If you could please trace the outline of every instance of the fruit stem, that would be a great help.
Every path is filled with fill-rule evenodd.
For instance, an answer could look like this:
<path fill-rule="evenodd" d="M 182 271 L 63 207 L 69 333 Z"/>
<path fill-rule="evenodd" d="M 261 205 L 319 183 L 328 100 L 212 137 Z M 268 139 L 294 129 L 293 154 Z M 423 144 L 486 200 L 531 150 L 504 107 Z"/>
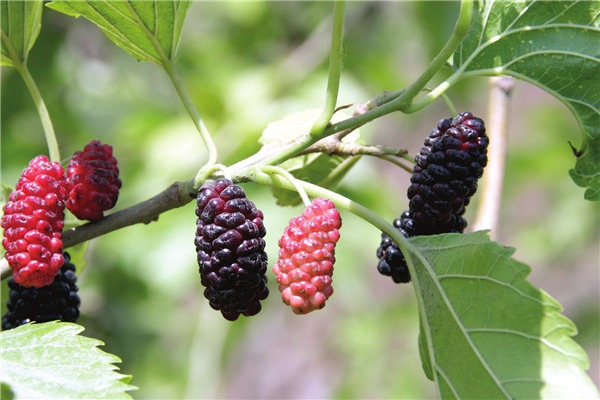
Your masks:
<path fill-rule="evenodd" d="M 13 65 L 21 76 L 26 86 L 29 91 L 37 110 L 46 139 L 50 161 L 61 162 L 59 147 L 47 107 L 35 82 L 26 65 L 26 61 L 21 62 L 10 40 L 3 31 L 1 33 L 2 43 L 8 52 Z"/>
<path fill-rule="evenodd" d="M 471 23 L 474 5 L 472 0 L 462 0 L 460 6 L 459 14 L 452 35 L 443 47 L 434 58 L 430 64 L 411 86 L 408 87 L 402 97 L 406 96 L 413 100 L 418 94 L 443 66 L 455 51 L 469 31 Z M 412 112 L 412 106 L 409 106 L 405 109 L 400 110 L 408 113 Z M 433 101 L 437 97 L 431 98 L 429 102 Z"/>
<path fill-rule="evenodd" d="M 291 183 L 294 187 L 297 192 L 300 196 L 303 202 L 306 207 L 310 206 L 311 202 L 307 195 L 305 191 L 299 183 L 297 179 L 290 173 L 282 168 L 274 166 L 264 166 L 260 168 L 264 173 L 271 175 L 276 174 L 281 175 Z"/>
<path fill-rule="evenodd" d="M 231 180 L 231 173 L 229 168 L 222 164 L 207 164 L 205 167 L 201 168 L 196 176 L 193 181 L 196 187 L 200 187 L 205 180 L 209 177 L 213 175 L 218 171 L 222 172 L 224 177 Z"/>
<path fill-rule="evenodd" d="M 390 162 L 399 167 L 412 174 L 413 172 L 413 168 L 409 166 L 408 166 L 403 162 L 396 156 L 390 155 L 385 155 L 378 157 L 381 159 Z"/>
<path fill-rule="evenodd" d="M 368 222 L 392 238 L 399 246 L 403 252 L 407 251 L 414 254 L 418 253 L 417 249 L 400 232 L 384 219 L 369 209 L 350 199 L 337 193 L 314 184 L 309 183 L 300 179 L 294 178 L 296 183 L 309 195 L 313 197 L 322 197 L 331 200 L 337 207 L 348 211 Z M 257 184 L 291 190 L 295 190 L 295 186 L 288 180 L 282 178 L 276 174 L 269 175 L 258 168 L 251 169 L 248 175 L 241 177 L 242 180 L 251 181 Z M 409 264 L 409 269 L 412 276 L 417 274 Z"/>
<path fill-rule="evenodd" d="M 341 0 L 334 3 L 334 12 L 331 44 L 329 66 L 329 72 L 326 93 L 325 105 L 321 114 L 312 127 L 309 135 L 322 137 L 323 132 L 329 123 L 335 111 L 339 89 L 343 52 L 344 14 L 345 4 L 345 0 Z"/>
<path fill-rule="evenodd" d="M 207 149 L 208 155 L 208 159 L 205 165 L 212 165 L 217 162 L 218 154 L 216 146 L 211 136 L 211 135 L 193 104 L 178 75 L 175 70 L 172 62 L 168 59 L 164 58 L 162 61 L 162 65 L 170 79 L 180 99 L 191 118 L 199 133 Z"/>

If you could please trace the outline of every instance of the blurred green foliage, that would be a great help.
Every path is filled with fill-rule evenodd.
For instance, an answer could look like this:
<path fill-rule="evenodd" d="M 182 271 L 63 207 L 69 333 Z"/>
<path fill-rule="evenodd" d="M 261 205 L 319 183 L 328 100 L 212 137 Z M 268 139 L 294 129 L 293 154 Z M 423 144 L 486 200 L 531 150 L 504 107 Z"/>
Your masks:
<path fill-rule="evenodd" d="M 322 311 L 297 317 L 281 303 L 274 277 L 269 274 L 271 294 L 259 315 L 229 323 L 207 305 L 199 281 L 193 243 L 195 227 L 194 203 L 166 213 L 150 225 L 136 225 L 93 240 L 88 247 L 88 265 L 79 278 L 85 334 L 106 342 L 105 350 L 123 358 L 122 373 L 132 374 L 139 398 L 431 398 L 436 394 L 421 369 L 417 346 L 418 318 L 411 285 L 396 285 L 376 272 L 375 250 L 379 243 L 379 231 L 352 215 L 345 213 L 334 278 L 335 293 Z M 192 178 L 206 158 L 202 142 L 164 74 L 156 65 L 136 61 L 105 38 L 90 22 L 68 18 L 46 8 L 39 38 L 30 55 L 29 67 L 48 106 L 64 159 L 95 137 L 114 146 L 124 183 L 116 209 L 126 208 L 157 193 L 174 181 Z M 331 2 L 195 2 L 184 26 L 177 68 L 200 113 L 215 136 L 221 163 L 232 164 L 259 150 L 258 137 L 267 124 L 290 113 L 322 106 L 326 82 Z M 583 202 L 583 191 L 572 183 L 567 172 L 574 160 L 567 142 L 580 143 L 580 133 L 573 117 L 563 105 L 532 85 L 517 83 L 510 122 L 510 145 L 498 242 L 518 248 L 515 257 L 532 265 L 532 282 L 558 299 L 581 331 L 577 339 L 590 355 L 593 379 L 599 383 L 598 247 L 600 214 L 597 204 Z M 458 6 L 457 2 L 351 2 L 347 5 L 345 52 L 339 104 L 362 103 L 383 91 L 400 89 L 415 79 L 451 33 Z M 12 186 L 31 157 L 46 152 L 42 129 L 30 97 L 19 76 L 10 68 L 1 68 L 2 182 Z M 363 157 L 340 185 L 339 191 L 392 221 L 407 207 L 405 196 L 409 174 L 383 161 Z M 364 142 L 407 147 L 414 155 L 425 136 L 448 111 L 440 101 L 414 115 L 390 115 L 361 128 Z M 277 241 L 288 220 L 300 213 L 300 207 L 278 207 L 268 188 L 245 184 L 249 197 L 265 212 L 269 260 L 277 260 Z M 458 108 L 486 117 L 486 79 L 471 79 L 452 88 L 449 93 Z M 477 197 L 466 215 L 472 220 Z M 3 301 L 8 290 L 2 282 Z"/>

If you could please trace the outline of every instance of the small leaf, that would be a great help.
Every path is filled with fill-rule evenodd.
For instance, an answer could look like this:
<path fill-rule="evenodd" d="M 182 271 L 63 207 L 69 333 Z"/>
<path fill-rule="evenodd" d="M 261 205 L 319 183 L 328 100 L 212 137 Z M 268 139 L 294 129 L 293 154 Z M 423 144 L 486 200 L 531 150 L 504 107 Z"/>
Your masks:
<path fill-rule="evenodd" d="M 136 388 L 128 384 L 130 377 L 114 372 L 117 368 L 112 364 L 122 361 L 117 357 L 100 350 L 96 347 L 104 344 L 100 341 L 79 335 L 84 328 L 78 325 L 70 323 L 49 322 L 38 324 L 28 324 L 0 333 L 1 344 L 0 357 L 2 364 L 2 391 L 12 392 L 15 398 L 32 398 L 47 399 L 70 398 L 88 398 L 101 399 L 132 398 L 125 392 Z"/>
<path fill-rule="evenodd" d="M 296 178 L 307 181 L 328 189 L 333 189 L 358 160 L 361 156 L 351 156 L 331 155 L 323 153 L 312 153 L 294 157 L 278 165 L 290 173 Z M 292 143 L 308 134 L 314 122 L 320 115 L 321 109 L 310 109 L 289 115 L 268 125 L 263 132 L 259 141 L 263 144 L 263 148 L 282 146 Z M 273 188 L 272 191 L 279 205 L 297 205 L 301 203 L 301 197 L 295 192 L 283 189 Z M 355 130 L 341 141 L 347 143 L 357 143 L 360 139 L 359 131 Z M 333 123 L 350 117 L 342 112 L 337 112 L 332 119 Z"/>
<path fill-rule="evenodd" d="M 421 309 L 420 354 L 430 360 L 422 360 L 427 376 L 432 374 L 441 398 L 528 398 L 569 399 L 598 398 L 598 392 L 585 370 L 589 368 L 588 356 L 571 337 L 577 333 L 574 324 L 561 314 L 561 306 L 546 293 L 530 284 L 525 278 L 530 271 L 529 267 L 511 258 L 514 250 L 490 241 L 486 233 L 482 231 L 468 234 L 450 234 L 416 237 L 410 240 L 419 251 L 403 250 L 409 264 Z"/>
<path fill-rule="evenodd" d="M 585 199 L 600 201 L 600 78 L 600 2 L 588 1 L 502 1 L 488 0 L 468 35 L 454 55 L 453 60 L 455 66 L 463 77 L 474 75 L 510 75 L 538 86 L 561 100 L 574 114 L 584 134 L 582 152 L 570 174 L 576 184 L 587 188 Z"/>
<path fill-rule="evenodd" d="M 163 58 L 173 60 L 176 55 L 184 20 L 189 7 L 189 1 L 185 0 L 169 1 L 106 1 L 56 0 L 47 4 L 48 7 L 73 17 L 82 16 L 97 25 L 106 35 L 110 40 L 141 61 L 151 61 L 162 66 Z"/>
<path fill-rule="evenodd" d="M 1 33 L 0 60 L 0 65 L 7 66 L 15 66 L 15 63 L 20 64 L 26 64 L 28 54 L 35 42 L 39 34 L 41 26 L 42 7 L 43 3 L 42 0 L 37 0 L 33 1 L 4 1 L 0 2 Z"/>

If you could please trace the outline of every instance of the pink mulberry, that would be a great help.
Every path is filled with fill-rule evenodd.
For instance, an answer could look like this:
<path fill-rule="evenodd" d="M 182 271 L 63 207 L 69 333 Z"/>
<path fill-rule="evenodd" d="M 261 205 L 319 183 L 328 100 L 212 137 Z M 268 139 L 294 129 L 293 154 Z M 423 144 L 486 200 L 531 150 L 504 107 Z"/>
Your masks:
<path fill-rule="evenodd" d="M 278 261 L 273 268 L 284 303 L 291 306 L 294 313 L 299 314 L 304 314 L 323 308 L 327 299 L 333 294 L 332 280 L 333 268 L 335 261 L 335 246 L 340 236 L 341 218 L 333 203 L 329 200 L 317 197 L 303 212 L 301 216 L 291 219 L 278 243 L 280 248 Z"/>

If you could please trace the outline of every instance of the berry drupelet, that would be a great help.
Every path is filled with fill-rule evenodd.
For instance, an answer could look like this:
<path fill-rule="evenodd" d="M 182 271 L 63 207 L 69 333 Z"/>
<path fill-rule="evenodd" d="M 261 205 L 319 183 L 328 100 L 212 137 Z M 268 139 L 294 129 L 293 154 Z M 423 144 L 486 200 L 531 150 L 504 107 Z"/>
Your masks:
<path fill-rule="evenodd" d="M 340 237 L 339 230 L 342 224 L 340 215 L 331 201 L 323 198 L 315 198 L 310 206 L 306 207 L 301 216 L 291 219 L 278 243 L 280 248 L 278 261 L 273 268 L 284 303 L 290 306 L 295 314 L 305 314 L 323 308 L 327 299 L 333 294 L 332 282 L 333 266 L 335 262 L 335 246 Z"/>
<path fill-rule="evenodd" d="M 65 322 L 76 322 L 79 315 L 80 298 L 77 293 L 78 289 L 76 282 L 75 266 L 71 263 L 68 253 L 64 253 L 64 262 L 53 282 L 49 285 L 39 288 L 32 287 L 28 288 L 16 283 L 11 277 L 7 283 L 10 290 L 7 305 L 7 312 L 2 319 L 2 329 L 6 330 L 15 328 L 21 325 L 34 321 L 39 323 L 57 320 Z"/>
<path fill-rule="evenodd" d="M 67 185 L 64 175 L 64 168 L 57 162 L 51 162 L 45 155 L 40 155 L 31 160 L 28 167 L 24 169 L 21 176 L 16 185 L 15 190 L 10 193 L 8 202 L 3 208 L 4 212 L 0 223 L 3 230 L 3 246 L 6 251 L 5 257 L 13 272 L 14 281 L 26 287 L 34 287 L 38 288 L 52 283 L 57 272 L 64 263 L 62 251 L 62 232 L 64 225 L 64 212 L 67 193 Z"/>
<path fill-rule="evenodd" d="M 409 200 L 409 209 L 394 221 L 394 226 L 406 237 L 454 232 L 462 233 L 467 225 L 466 221 L 462 216 L 477 188 L 477 181 L 482 176 L 484 168 L 487 164 L 487 147 L 489 142 L 483 121 L 469 112 L 463 112 L 453 119 L 441 119 L 435 129 L 431 131 L 419 153 L 415 158 L 416 163 L 407 193 Z M 403 255 L 397 245 L 389 236 L 382 234 L 382 242 L 377 250 L 378 270 L 381 274 L 389 276 L 397 283 L 410 281 L 410 274 Z"/>
<path fill-rule="evenodd" d="M 232 321 L 237 319 L 239 315 L 252 316 L 258 313 L 261 309 L 260 301 L 265 299 L 268 295 L 266 271 L 267 267 L 267 257 L 264 238 L 266 232 L 263 222 L 263 213 L 247 198 L 244 190 L 227 179 L 221 178 L 212 183 L 205 183 L 198 191 L 196 214 L 198 218 L 195 242 L 202 285 L 206 287 L 204 294 L 213 309 L 220 310 L 224 318 Z"/>

